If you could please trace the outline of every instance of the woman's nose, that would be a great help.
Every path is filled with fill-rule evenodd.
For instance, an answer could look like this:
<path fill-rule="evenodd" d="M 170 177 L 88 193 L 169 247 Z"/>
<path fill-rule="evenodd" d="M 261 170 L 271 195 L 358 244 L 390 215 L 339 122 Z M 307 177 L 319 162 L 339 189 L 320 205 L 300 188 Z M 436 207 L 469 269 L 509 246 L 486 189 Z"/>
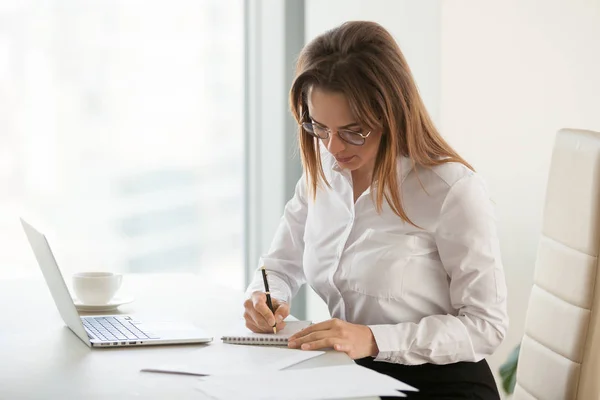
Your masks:
<path fill-rule="evenodd" d="M 328 143 L 326 143 L 326 146 L 329 152 L 333 154 L 336 154 L 345 149 L 346 146 L 342 139 L 339 136 L 337 132 L 336 132 L 331 131 L 329 136 Z"/>

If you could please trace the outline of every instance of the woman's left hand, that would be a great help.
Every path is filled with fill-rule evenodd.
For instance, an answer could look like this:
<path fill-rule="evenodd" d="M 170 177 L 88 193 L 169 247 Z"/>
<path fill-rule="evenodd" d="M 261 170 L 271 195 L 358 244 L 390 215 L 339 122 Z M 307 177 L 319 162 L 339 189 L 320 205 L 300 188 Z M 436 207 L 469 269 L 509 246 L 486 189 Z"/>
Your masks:
<path fill-rule="evenodd" d="M 333 348 L 338 351 L 344 352 L 353 359 L 357 359 L 369 356 L 375 357 L 379 351 L 373 334 L 371 330 L 368 326 L 349 323 L 335 318 L 330 320 L 312 325 L 293 335 L 289 338 L 288 347 L 293 348 L 300 348 L 303 350 L 316 350 L 326 348 Z"/>

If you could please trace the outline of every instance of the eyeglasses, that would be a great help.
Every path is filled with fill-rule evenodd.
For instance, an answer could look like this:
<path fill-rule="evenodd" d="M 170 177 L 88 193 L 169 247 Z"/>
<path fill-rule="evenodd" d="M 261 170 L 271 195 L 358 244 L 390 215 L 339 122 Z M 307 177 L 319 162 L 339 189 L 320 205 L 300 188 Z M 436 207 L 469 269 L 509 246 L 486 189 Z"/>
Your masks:
<path fill-rule="evenodd" d="M 351 130 L 347 129 L 338 129 L 337 132 L 338 135 L 342 140 L 351 145 L 358 146 L 362 146 L 365 142 L 366 138 L 371 134 L 371 131 L 365 134 Z M 331 129 L 322 126 L 313 122 L 304 122 L 301 124 L 305 131 L 318 138 L 322 140 L 325 140 L 329 138 L 332 131 Z"/>

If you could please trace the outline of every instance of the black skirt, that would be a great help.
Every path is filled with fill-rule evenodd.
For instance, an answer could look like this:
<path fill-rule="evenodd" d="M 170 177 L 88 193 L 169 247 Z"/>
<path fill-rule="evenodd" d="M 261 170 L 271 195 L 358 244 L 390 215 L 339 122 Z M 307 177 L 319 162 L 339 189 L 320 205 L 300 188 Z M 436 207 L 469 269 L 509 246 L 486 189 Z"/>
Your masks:
<path fill-rule="evenodd" d="M 355 360 L 358 364 L 397 379 L 418 389 L 420 392 L 405 392 L 408 399 L 434 399 L 443 400 L 466 399 L 499 400 L 500 396 L 494 379 L 488 364 L 485 360 L 476 363 L 472 362 L 461 362 L 443 365 L 427 364 L 412 366 L 376 361 L 371 357 Z M 382 397 L 382 399 L 395 399 L 397 398 Z"/>

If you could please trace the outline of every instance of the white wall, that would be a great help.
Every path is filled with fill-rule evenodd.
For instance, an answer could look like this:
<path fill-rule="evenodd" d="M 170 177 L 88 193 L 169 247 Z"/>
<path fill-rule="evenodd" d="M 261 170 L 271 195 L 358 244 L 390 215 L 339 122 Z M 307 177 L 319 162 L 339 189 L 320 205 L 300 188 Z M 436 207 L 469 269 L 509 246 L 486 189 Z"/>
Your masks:
<path fill-rule="evenodd" d="M 509 0 L 486 2 L 455 0 L 442 3 L 441 131 L 459 151 L 487 180 L 497 207 L 500 238 L 509 292 L 509 309 L 511 324 L 508 338 L 490 362 L 495 372 L 508 353 L 521 340 L 528 298 L 533 279 L 533 270 L 541 221 L 547 174 L 555 132 L 562 127 L 568 127 L 600 130 L 600 0 Z"/>
<path fill-rule="evenodd" d="M 368 20 L 378 22 L 388 29 L 398 42 L 412 70 L 425 103 L 429 110 L 435 122 L 439 122 L 440 116 L 440 62 L 441 54 L 440 15 L 441 9 L 440 0 L 328 0 L 305 0 L 306 7 L 305 22 L 306 41 L 308 42 L 318 35 L 348 20 Z M 329 318 L 329 314 L 326 306 L 315 293 L 309 290 L 307 310 L 308 318 L 317 321 Z"/>

